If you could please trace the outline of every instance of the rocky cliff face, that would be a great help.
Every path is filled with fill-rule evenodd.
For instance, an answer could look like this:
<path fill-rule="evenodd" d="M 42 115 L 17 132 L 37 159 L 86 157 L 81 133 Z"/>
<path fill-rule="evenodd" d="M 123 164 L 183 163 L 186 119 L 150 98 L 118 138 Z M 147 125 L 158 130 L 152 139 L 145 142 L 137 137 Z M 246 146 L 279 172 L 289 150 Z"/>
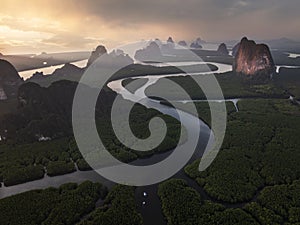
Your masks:
<path fill-rule="evenodd" d="M 0 59 L 0 100 L 5 100 L 8 98 L 16 97 L 18 88 L 23 82 L 23 81 L 14 67 L 14 66 L 7 61 L 3 60 Z"/>
<path fill-rule="evenodd" d="M 270 77 L 276 71 L 275 66 L 270 50 L 268 46 L 264 44 L 256 44 L 255 42 L 244 37 L 241 41 L 239 45 L 238 49 L 235 55 L 235 58 L 233 66 L 233 71 L 247 75 L 263 74 L 267 77 Z"/>

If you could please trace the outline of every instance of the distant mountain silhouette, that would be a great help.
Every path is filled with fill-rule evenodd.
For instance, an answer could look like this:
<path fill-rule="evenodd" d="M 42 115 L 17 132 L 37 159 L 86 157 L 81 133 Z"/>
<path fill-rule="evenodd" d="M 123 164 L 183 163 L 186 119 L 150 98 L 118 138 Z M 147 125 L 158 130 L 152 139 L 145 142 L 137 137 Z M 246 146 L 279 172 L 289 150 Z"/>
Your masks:
<path fill-rule="evenodd" d="M 80 68 L 72 64 L 67 63 L 62 67 L 57 69 L 51 74 L 45 76 L 43 73 L 37 72 L 34 75 L 25 81 L 28 83 L 29 82 L 33 82 L 38 84 L 44 87 L 48 87 L 49 86 L 53 83 L 57 81 L 63 80 L 67 80 L 74 81 L 78 82 L 83 74 L 85 70 L 84 68 Z"/>
<path fill-rule="evenodd" d="M 123 67 L 134 63 L 134 60 L 127 54 L 120 50 L 115 50 L 110 53 L 101 55 L 102 56 L 98 58 L 100 59 L 96 62 L 98 66 L 107 67 L 111 67 L 115 68 L 116 67 L 123 68 Z"/>
<path fill-rule="evenodd" d="M 156 61 L 162 57 L 161 49 L 157 43 L 153 41 L 153 42 L 150 43 L 146 48 L 142 49 L 136 51 L 134 58 L 141 61 Z"/>
<path fill-rule="evenodd" d="M 197 38 L 196 40 L 191 43 L 190 48 L 201 49 L 202 47 L 201 43 L 202 44 L 207 43 L 200 38 Z"/>
<path fill-rule="evenodd" d="M 187 46 L 187 42 L 183 40 L 181 41 L 180 42 L 179 40 L 178 45 L 185 47 Z"/>
<path fill-rule="evenodd" d="M 71 52 L 49 53 L 44 53 L 37 55 L 33 54 L 19 55 L 6 55 L 0 56 L 0 58 L 5 60 L 11 63 L 16 69 L 19 72 L 36 69 L 40 69 L 45 67 L 61 65 L 67 63 L 75 62 L 88 59 L 91 53 L 92 52 L 83 51 L 79 51 L 81 52 Z"/>
<path fill-rule="evenodd" d="M 255 40 L 257 44 L 258 43 L 264 43 L 268 45 L 271 49 L 272 50 L 281 50 L 295 52 L 299 52 L 300 50 L 300 41 L 293 40 L 289 38 L 283 37 L 284 38 L 275 39 L 257 40 Z M 236 46 L 239 41 L 237 40 L 233 40 L 231 41 L 227 41 L 226 43 L 231 46 Z"/>
<path fill-rule="evenodd" d="M 107 52 L 106 48 L 104 47 L 106 46 L 100 45 L 93 51 L 92 52 L 90 58 L 88 60 L 87 66 L 89 66 L 97 59 L 104 54 L 108 53 Z"/>
<path fill-rule="evenodd" d="M 17 71 L 12 64 L 5 60 L 0 59 L 0 100 L 5 100 L 9 98 L 16 97 L 18 88 L 23 82 Z"/>
<path fill-rule="evenodd" d="M 125 67 L 134 63 L 133 59 L 132 59 L 121 50 L 116 50 L 108 54 L 104 46 L 98 46 L 94 52 L 92 53 L 90 58 L 88 62 L 88 66 L 84 68 L 80 68 L 74 65 L 69 63 L 65 64 L 62 68 L 56 69 L 52 74 L 45 76 L 40 73 L 36 73 L 29 79 L 25 82 L 35 82 L 39 84 L 44 87 L 48 87 L 50 85 L 54 82 L 61 80 L 79 81 L 86 70 L 91 63 L 99 65 L 99 71 L 103 68 L 121 68 Z M 99 74 L 101 77 L 101 72 Z"/>
<path fill-rule="evenodd" d="M 0 118 L 0 135 L 7 140 L 11 139 L 20 142 L 33 142 L 38 140 L 42 136 L 53 139 L 72 135 L 72 105 L 75 91 L 79 83 L 65 80 L 52 83 L 47 89 L 35 83 L 26 83 L 20 86 L 18 94 L 18 107 L 15 113 L 7 114 Z M 100 93 L 96 108 L 96 112 L 106 112 L 109 108 L 115 97 L 116 93 L 107 88 L 103 88 Z M 87 93 L 94 90 L 89 87 L 85 87 Z"/>
<path fill-rule="evenodd" d="M 268 44 L 272 49 L 282 49 L 295 50 L 299 51 L 300 49 L 300 42 L 287 38 L 284 37 L 284 38 L 269 40 L 262 40 L 257 42 L 259 42 Z"/>
<path fill-rule="evenodd" d="M 172 37 L 170 37 L 167 39 L 167 43 L 173 43 L 174 45 L 174 41 Z"/>
<path fill-rule="evenodd" d="M 220 44 L 217 50 L 217 52 L 221 54 L 222 55 L 228 55 L 229 53 L 229 52 L 225 43 L 221 43 L 223 44 Z"/>
<path fill-rule="evenodd" d="M 129 55 L 125 54 L 122 50 L 114 50 L 113 52 L 109 53 L 107 51 L 105 47 L 106 46 L 100 45 L 98 46 L 97 46 L 96 50 L 92 52 L 87 64 L 87 68 L 88 67 L 97 60 L 97 64 L 101 64 L 101 66 L 112 67 L 114 67 L 118 66 L 121 68 L 124 66 L 131 64 L 134 62 L 133 59 L 131 59 Z"/>

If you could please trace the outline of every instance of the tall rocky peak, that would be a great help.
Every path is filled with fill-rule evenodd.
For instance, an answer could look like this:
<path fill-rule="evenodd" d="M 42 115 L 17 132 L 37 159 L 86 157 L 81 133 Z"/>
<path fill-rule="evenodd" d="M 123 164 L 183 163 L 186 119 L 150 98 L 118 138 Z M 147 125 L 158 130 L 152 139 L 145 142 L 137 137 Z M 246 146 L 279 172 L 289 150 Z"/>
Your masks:
<path fill-rule="evenodd" d="M 16 97 L 18 88 L 23 82 L 23 81 L 16 70 L 13 65 L 8 62 L 8 61 L 0 59 L 0 100 L 6 100 L 7 98 Z"/>
<path fill-rule="evenodd" d="M 270 77 L 276 71 L 274 61 L 271 54 L 270 50 L 268 46 L 264 44 L 257 44 L 252 40 L 248 40 L 245 36 L 238 45 L 238 49 L 235 55 L 235 58 L 233 66 L 233 71 L 247 75 L 263 74 L 267 77 Z"/>
<path fill-rule="evenodd" d="M 93 51 L 92 51 L 91 55 L 88 61 L 87 66 L 89 66 L 98 58 L 102 55 L 107 53 L 107 51 L 105 47 L 106 46 L 100 45 Z"/>
<path fill-rule="evenodd" d="M 229 52 L 225 43 L 221 43 L 223 44 L 220 44 L 217 50 L 218 53 L 222 55 L 228 55 L 229 53 Z"/>

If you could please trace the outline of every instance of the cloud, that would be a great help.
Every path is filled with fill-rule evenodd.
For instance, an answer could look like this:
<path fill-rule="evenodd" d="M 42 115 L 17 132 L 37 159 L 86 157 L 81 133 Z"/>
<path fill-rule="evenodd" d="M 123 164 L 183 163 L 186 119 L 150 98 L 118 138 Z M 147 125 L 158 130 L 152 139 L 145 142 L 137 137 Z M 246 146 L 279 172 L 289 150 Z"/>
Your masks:
<path fill-rule="evenodd" d="M 41 42 L 48 45 L 51 45 L 64 48 L 71 48 L 75 49 L 76 48 L 81 49 L 79 48 L 85 49 L 92 48 L 101 42 L 101 38 L 97 39 L 98 38 L 79 36 L 81 35 L 75 35 L 71 33 L 59 33 L 61 34 L 57 34 L 49 38 L 43 39 Z"/>
<path fill-rule="evenodd" d="M 7 38 L 11 41 L 23 41 L 27 45 L 31 46 L 30 36 L 40 48 L 46 48 L 50 49 L 54 47 L 61 48 L 92 48 L 93 44 L 97 45 L 100 41 L 111 46 L 121 43 L 158 37 L 165 40 L 170 35 L 176 40 L 184 39 L 189 41 L 199 36 L 208 40 L 223 40 L 238 39 L 245 35 L 259 39 L 279 38 L 283 36 L 300 39 L 300 32 L 298 28 L 300 19 L 299 8 L 300 4 L 299 0 L 207 0 L 129 0 L 42 0 L 32 0 L 25 3 L 20 0 L 2 0 L 0 11 L 0 37 Z"/>
<path fill-rule="evenodd" d="M 292 21 L 300 21 L 300 15 L 298 11 L 300 4 L 299 0 L 289 0 L 285 1 L 279 0 L 184 0 L 154 0 L 150 1 L 134 0 L 87 0 L 83 1 L 79 0 L 72 0 L 72 4 L 79 8 L 83 14 L 105 21 L 106 25 L 116 29 L 119 27 L 136 27 L 136 29 L 145 27 L 150 24 L 155 24 L 159 27 L 164 26 L 171 36 L 173 29 L 181 29 L 183 36 L 192 36 L 203 35 L 209 39 L 224 39 L 237 38 L 245 33 L 258 38 L 276 38 L 282 36 L 290 36 L 296 38 L 300 38 L 300 33 L 298 29 L 292 30 L 287 28 L 286 24 L 288 24 Z M 277 31 L 273 28 L 277 27 Z M 274 24 L 275 20 L 277 24 Z"/>
<path fill-rule="evenodd" d="M 256 1 L 258 0 L 251 1 L 229 0 L 225 1 L 221 0 L 187 0 L 183 1 L 179 0 L 154 0 L 150 1 L 132 0 L 122 1 L 124 0 L 100 0 L 96 1 L 90 0 L 83 1 L 79 0 L 73 0 L 72 2 L 88 14 L 104 18 L 108 21 L 120 21 L 133 23 L 154 22 L 176 22 L 185 21 L 194 22 L 190 19 L 205 19 L 207 22 L 219 20 L 221 18 L 227 17 L 227 13 L 226 11 L 233 8 L 241 10 L 240 13 L 251 11 L 266 5 L 263 1 Z"/>
<path fill-rule="evenodd" d="M 0 15 L 0 25 L 10 27 L 8 28 L 24 31 L 32 31 L 39 32 L 50 33 L 54 31 L 62 30 L 60 23 L 57 21 L 50 21 L 45 19 L 34 17 L 27 18 L 25 17 L 15 17 L 7 15 Z"/>

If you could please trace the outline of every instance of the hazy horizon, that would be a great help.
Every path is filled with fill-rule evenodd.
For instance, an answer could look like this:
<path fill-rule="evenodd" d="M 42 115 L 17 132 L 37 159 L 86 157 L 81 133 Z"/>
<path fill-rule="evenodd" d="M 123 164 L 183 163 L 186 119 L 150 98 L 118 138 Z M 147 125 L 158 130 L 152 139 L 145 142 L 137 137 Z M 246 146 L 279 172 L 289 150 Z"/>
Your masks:
<path fill-rule="evenodd" d="M 223 1 L 219 0 L 188 0 L 184 2 L 177 0 L 159 0 L 149 1 L 131 0 L 127 1 L 117 0 L 82 1 L 76 0 L 67 0 L 62 2 L 57 0 L 49 0 L 41 1 L 35 0 L 25 3 L 19 0 L 2 0 L 0 14 L 0 52 L 4 54 L 21 53 L 31 53 L 86 50 L 91 50 L 101 43 L 110 48 L 135 41 L 157 38 L 165 40 L 171 35 L 176 42 L 183 40 L 190 41 L 198 37 L 211 42 L 217 42 L 233 40 L 240 40 L 244 35 L 256 40 L 279 39 L 285 37 L 295 40 L 300 40 L 300 32 L 298 28 L 300 17 L 298 12 L 300 1 L 292 0 L 283 2 L 278 0 L 264 0 L 260 1 L 236 0 Z"/>

